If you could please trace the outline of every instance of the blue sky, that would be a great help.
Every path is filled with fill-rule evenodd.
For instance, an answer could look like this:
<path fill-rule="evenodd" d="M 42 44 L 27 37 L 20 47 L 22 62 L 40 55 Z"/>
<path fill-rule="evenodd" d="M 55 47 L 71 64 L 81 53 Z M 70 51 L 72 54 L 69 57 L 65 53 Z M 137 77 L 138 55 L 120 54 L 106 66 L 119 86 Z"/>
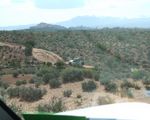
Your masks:
<path fill-rule="evenodd" d="M 98 16 L 96 17 L 105 16 L 115 17 L 126 18 L 133 18 L 146 17 L 150 17 L 150 0 L 0 0 L 0 26 L 4 26 L 19 25 L 38 23 L 40 22 L 55 23 L 71 19 L 72 18 L 78 16 L 82 16 L 86 15 L 91 16 Z"/>

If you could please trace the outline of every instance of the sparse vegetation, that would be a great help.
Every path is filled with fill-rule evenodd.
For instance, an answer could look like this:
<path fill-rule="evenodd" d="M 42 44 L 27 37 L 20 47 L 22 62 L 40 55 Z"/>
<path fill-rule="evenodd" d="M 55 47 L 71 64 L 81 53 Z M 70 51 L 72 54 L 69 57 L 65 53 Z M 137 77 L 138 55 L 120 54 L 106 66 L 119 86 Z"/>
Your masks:
<path fill-rule="evenodd" d="M 49 102 L 50 103 L 43 104 L 39 104 L 37 108 L 39 110 L 37 111 L 44 112 L 55 112 L 53 113 L 61 112 L 65 110 L 65 107 L 63 102 L 61 98 L 53 97 L 52 98 Z"/>

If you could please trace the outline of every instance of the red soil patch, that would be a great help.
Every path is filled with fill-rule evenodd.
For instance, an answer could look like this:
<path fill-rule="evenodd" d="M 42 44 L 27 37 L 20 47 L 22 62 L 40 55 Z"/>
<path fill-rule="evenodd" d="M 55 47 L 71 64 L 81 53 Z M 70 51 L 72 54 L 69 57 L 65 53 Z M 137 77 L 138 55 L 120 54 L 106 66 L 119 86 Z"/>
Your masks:
<path fill-rule="evenodd" d="M 6 82 L 10 84 L 15 84 L 17 80 L 27 80 L 28 81 L 32 79 L 33 75 L 32 74 L 20 75 L 16 78 L 14 78 L 11 74 L 9 75 L 3 75 L 1 79 Z"/>

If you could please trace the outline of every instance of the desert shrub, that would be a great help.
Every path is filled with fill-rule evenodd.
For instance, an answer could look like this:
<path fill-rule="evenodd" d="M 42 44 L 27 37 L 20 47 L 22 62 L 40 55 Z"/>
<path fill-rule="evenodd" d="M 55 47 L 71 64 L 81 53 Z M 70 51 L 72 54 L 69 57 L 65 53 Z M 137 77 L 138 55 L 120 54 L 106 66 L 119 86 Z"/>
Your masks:
<path fill-rule="evenodd" d="M 60 80 L 57 79 L 53 79 L 49 81 L 49 84 L 50 88 L 56 88 L 60 87 L 61 83 Z"/>
<path fill-rule="evenodd" d="M 41 77 L 34 75 L 36 76 L 33 76 L 31 80 L 30 79 L 29 83 L 40 84 L 38 85 L 43 84 L 43 81 Z"/>
<path fill-rule="evenodd" d="M 139 70 L 135 69 L 137 70 L 133 70 L 131 74 L 131 76 L 132 78 L 137 80 L 141 79 L 145 76 L 145 72 L 141 70 Z"/>
<path fill-rule="evenodd" d="M 52 69 L 48 69 L 50 70 L 46 73 L 45 72 L 42 78 L 42 79 L 45 84 L 49 83 L 49 81 L 53 79 L 57 79 L 59 76 L 59 71 L 57 69 L 53 68 Z"/>
<path fill-rule="evenodd" d="M 19 87 L 9 87 L 7 90 L 8 95 L 11 97 L 19 97 Z"/>
<path fill-rule="evenodd" d="M 113 81 L 114 77 L 112 76 L 113 75 L 107 72 L 102 72 L 100 75 L 100 84 L 105 85 L 109 84 L 112 79 Z"/>
<path fill-rule="evenodd" d="M 148 75 L 142 80 L 143 84 L 148 85 L 150 84 L 150 75 Z"/>
<path fill-rule="evenodd" d="M 66 110 L 65 109 L 65 107 L 63 102 L 61 98 L 58 98 L 54 97 L 48 102 L 50 103 L 43 104 L 39 104 L 37 108 L 39 112 L 56 112 L 54 113 L 59 112 Z"/>
<path fill-rule="evenodd" d="M 64 69 L 65 67 L 65 63 L 63 61 L 59 61 L 55 63 L 56 68 L 59 69 Z"/>
<path fill-rule="evenodd" d="M 72 93 L 72 90 L 64 90 L 63 93 L 64 97 L 70 97 Z"/>
<path fill-rule="evenodd" d="M 35 43 L 34 41 L 30 40 L 31 41 L 26 41 L 24 44 L 26 48 L 25 49 L 25 55 L 27 56 L 31 56 L 32 54 L 32 48 L 34 47 Z"/>
<path fill-rule="evenodd" d="M 99 80 L 99 73 L 97 71 L 89 69 L 83 69 L 82 72 L 83 72 L 83 76 L 84 78 L 88 78 L 93 79 L 97 81 Z"/>
<path fill-rule="evenodd" d="M 28 102 L 36 101 L 42 98 L 43 95 L 46 94 L 46 90 L 44 89 L 37 88 L 27 87 L 20 87 L 19 92 L 19 98 L 20 96 L 21 100 L 30 101 Z"/>
<path fill-rule="evenodd" d="M 96 83 L 93 81 L 86 81 L 82 83 L 82 90 L 85 92 L 91 92 L 97 88 Z"/>
<path fill-rule="evenodd" d="M 23 85 L 28 83 L 27 82 L 26 80 L 17 80 L 16 83 L 17 86 Z"/>
<path fill-rule="evenodd" d="M 99 81 L 100 77 L 99 73 L 97 71 L 93 73 L 93 77 L 95 81 Z"/>
<path fill-rule="evenodd" d="M 107 96 L 99 96 L 97 100 L 97 104 L 100 105 L 110 104 L 114 103 L 114 101 L 111 97 Z"/>
<path fill-rule="evenodd" d="M 18 77 L 19 73 L 20 72 L 16 71 L 14 72 L 13 73 L 13 77 L 16 78 Z"/>
<path fill-rule="evenodd" d="M 82 96 L 81 94 L 77 94 L 77 97 L 78 99 L 83 97 Z"/>
<path fill-rule="evenodd" d="M 118 88 L 117 84 L 111 81 L 109 83 L 105 84 L 105 90 L 109 92 L 116 93 L 118 89 Z"/>
<path fill-rule="evenodd" d="M 1 80 L 0 81 L 0 88 L 2 88 L 7 89 L 9 86 L 9 84 Z"/>
<path fill-rule="evenodd" d="M 83 76 L 86 78 L 93 78 L 93 74 L 94 72 L 92 70 L 88 69 L 83 69 L 82 72 L 83 72 Z"/>
<path fill-rule="evenodd" d="M 121 97 L 125 97 L 132 98 L 134 97 L 132 92 L 131 89 L 129 89 L 123 88 L 125 89 L 122 89 L 121 93 Z"/>
<path fill-rule="evenodd" d="M 83 74 L 81 69 L 77 68 L 69 68 L 65 69 L 62 73 L 62 77 L 63 83 L 65 83 L 79 81 L 83 80 Z"/>
<path fill-rule="evenodd" d="M 137 84 L 133 81 L 129 80 L 124 80 L 122 84 L 121 83 L 121 88 L 127 88 L 125 89 L 132 88 L 138 89 L 140 86 L 137 85 L 139 84 Z"/>
<path fill-rule="evenodd" d="M 12 87 L 8 88 L 7 92 L 10 97 L 18 97 L 22 100 L 29 101 L 30 102 L 35 101 L 41 99 L 41 98 L 46 92 L 46 90 L 44 89 L 37 88 L 27 87 L 21 86 L 23 87 Z"/>

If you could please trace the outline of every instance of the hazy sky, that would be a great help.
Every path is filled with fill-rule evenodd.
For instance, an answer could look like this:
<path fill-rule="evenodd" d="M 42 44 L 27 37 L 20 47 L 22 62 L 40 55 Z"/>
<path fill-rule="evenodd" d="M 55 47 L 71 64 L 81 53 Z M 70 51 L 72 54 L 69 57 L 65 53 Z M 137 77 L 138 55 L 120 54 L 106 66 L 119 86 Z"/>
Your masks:
<path fill-rule="evenodd" d="M 118 17 L 125 18 L 123 17 L 129 18 L 146 17 L 150 17 L 150 0 L 0 0 L 0 26 L 20 25 L 27 24 L 39 23 L 40 22 L 54 23 L 67 20 L 77 16 L 89 15 L 90 17 L 91 15 L 98 16 L 105 16 Z"/>

